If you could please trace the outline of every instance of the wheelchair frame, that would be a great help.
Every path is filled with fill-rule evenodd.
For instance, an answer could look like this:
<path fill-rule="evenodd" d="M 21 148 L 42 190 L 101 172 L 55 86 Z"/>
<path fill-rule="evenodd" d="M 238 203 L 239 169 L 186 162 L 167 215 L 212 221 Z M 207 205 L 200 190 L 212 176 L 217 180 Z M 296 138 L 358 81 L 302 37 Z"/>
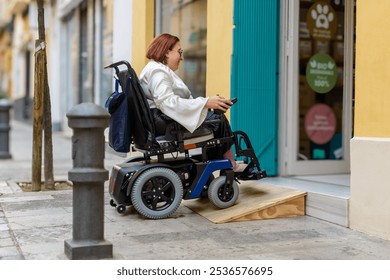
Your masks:
<path fill-rule="evenodd" d="M 118 213 L 124 213 L 127 206 L 133 205 L 137 212 L 148 219 L 159 219 L 166 218 L 173 214 L 180 205 L 182 200 L 208 197 L 212 204 L 219 208 L 226 208 L 234 205 L 238 198 L 239 192 L 239 180 L 258 180 L 266 177 L 266 172 L 261 169 L 248 136 L 242 131 L 233 131 L 233 137 L 208 139 L 203 141 L 188 144 L 183 137 L 183 129 L 178 123 L 174 122 L 173 134 L 175 138 L 168 141 L 154 137 L 154 125 L 151 121 L 148 135 L 152 134 L 151 144 L 140 143 L 134 131 L 132 137 L 132 150 L 141 152 L 143 156 L 130 158 L 123 162 L 114 166 L 111 171 L 108 190 L 111 197 L 110 205 L 116 208 Z M 151 119 L 151 114 L 137 76 L 128 61 L 119 61 L 104 68 L 114 68 L 123 90 L 128 96 L 130 106 L 144 104 L 145 109 L 141 112 L 142 118 Z M 209 160 L 207 150 L 227 142 L 234 143 L 237 157 L 244 157 L 248 165 L 242 173 L 235 173 L 232 169 L 231 161 L 227 159 Z M 192 149 L 201 149 L 201 154 L 189 154 Z M 127 79 L 131 79 L 131 88 L 124 88 Z M 127 69 L 120 71 L 119 66 L 125 65 Z M 165 155 L 177 153 L 177 157 Z M 215 177 L 217 171 L 220 175 Z"/>

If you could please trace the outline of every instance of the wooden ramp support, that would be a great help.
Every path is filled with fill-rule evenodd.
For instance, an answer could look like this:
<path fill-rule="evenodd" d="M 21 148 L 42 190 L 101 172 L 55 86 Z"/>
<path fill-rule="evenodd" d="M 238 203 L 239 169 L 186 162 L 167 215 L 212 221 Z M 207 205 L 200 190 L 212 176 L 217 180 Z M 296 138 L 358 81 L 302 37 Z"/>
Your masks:
<path fill-rule="evenodd" d="M 305 200 L 306 192 L 281 187 L 255 181 L 244 181 L 239 185 L 240 191 L 239 197 L 235 205 L 226 209 L 220 209 L 216 207 L 206 198 L 184 201 L 183 204 L 192 210 L 214 223 L 220 223 L 244 221 L 268 219 L 305 215 Z"/>

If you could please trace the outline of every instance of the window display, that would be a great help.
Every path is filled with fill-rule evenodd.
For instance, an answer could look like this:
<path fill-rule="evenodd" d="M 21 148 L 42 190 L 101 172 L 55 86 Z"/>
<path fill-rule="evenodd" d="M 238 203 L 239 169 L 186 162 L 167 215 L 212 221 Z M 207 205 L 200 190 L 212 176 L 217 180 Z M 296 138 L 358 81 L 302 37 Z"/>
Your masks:
<path fill-rule="evenodd" d="M 301 160 L 316 160 L 343 159 L 342 135 L 343 81 L 344 55 L 343 51 L 344 39 L 344 1 L 327 1 L 323 0 L 317 1 L 307 1 L 300 0 L 300 35 L 299 67 L 300 71 L 299 80 L 299 145 L 297 158 Z"/>

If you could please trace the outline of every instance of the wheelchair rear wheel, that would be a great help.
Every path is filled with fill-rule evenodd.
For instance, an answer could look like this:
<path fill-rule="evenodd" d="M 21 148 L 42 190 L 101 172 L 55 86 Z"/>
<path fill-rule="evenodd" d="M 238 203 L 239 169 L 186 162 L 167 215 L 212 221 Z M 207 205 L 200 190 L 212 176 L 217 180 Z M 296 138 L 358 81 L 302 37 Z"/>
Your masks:
<path fill-rule="evenodd" d="M 142 173 L 136 180 L 132 187 L 131 196 L 132 204 L 139 214 L 151 219 L 161 219 L 169 216 L 176 211 L 182 201 L 183 193 L 183 188 L 182 183 L 178 175 L 172 170 L 168 168 L 158 167 L 151 168 Z"/>
<path fill-rule="evenodd" d="M 233 180 L 230 186 L 225 186 L 226 176 L 220 176 L 213 180 L 209 186 L 208 191 L 208 196 L 213 205 L 217 207 L 222 209 L 227 208 L 233 205 L 237 201 L 239 194 L 239 188 L 237 182 Z"/>

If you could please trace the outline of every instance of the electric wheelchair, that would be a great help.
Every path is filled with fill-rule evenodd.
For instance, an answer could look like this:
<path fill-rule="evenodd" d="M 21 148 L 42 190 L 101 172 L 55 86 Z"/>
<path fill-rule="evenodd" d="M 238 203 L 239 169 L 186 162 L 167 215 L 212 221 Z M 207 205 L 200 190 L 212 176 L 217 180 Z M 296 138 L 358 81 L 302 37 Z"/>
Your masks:
<path fill-rule="evenodd" d="M 261 169 L 247 134 L 241 131 L 235 131 L 232 137 L 222 138 L 214 138 L 213 132 L 204 124 L 192 133 L 189 132 L 179 124 L 173 121 L 167 128 L 164 136 L 155 137 L 155 126 L 151 112 L 135 71 L 127 61 L 119 61 L 104 68 L 115 68 L 115 73 L 123 91 L 127 94 L 129 115 L 128 119 L 131 132 L 131 146 L 134 151 L 138 151 L 141 156 L 132 157 L 119 164 L 113 166 L 110 176 L 108 190 L 111 198 L 110 205 L 116 208 L 118 213 L 125 213 L 126 207 L 132 205 L 139 214 L 150 219 L 165 219 L 175 212 L 183 200 L 208 197 L 211 203 L 218 208 L 226 208 L 232 206 L 237 200 L 239 193 L 238 184 L 240 180 L 258 180 L 266 177 L 266 171 Z M 230 160 L 226 159 L 209 159 L 208 149 L 229 142 L 234 144 L 236 157 L 242 157 L 248 165 L 242 173 L 234 173 Z"/>

